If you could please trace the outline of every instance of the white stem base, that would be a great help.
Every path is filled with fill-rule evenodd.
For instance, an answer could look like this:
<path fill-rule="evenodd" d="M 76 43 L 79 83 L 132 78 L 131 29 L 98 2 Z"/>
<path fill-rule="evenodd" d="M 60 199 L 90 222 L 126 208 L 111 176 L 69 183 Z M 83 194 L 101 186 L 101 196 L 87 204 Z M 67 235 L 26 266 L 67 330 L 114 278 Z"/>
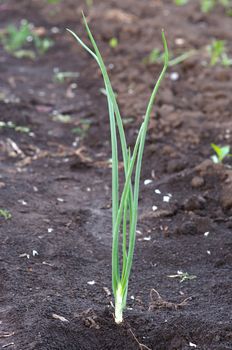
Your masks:
<path fill-rule="evenodd" d="M 119 324 L 123 322 L 123 305 L 122 290 L 121 285 L 119 285 L 116 292 L 115 301 L 115 321 L 118 325 Z"/>

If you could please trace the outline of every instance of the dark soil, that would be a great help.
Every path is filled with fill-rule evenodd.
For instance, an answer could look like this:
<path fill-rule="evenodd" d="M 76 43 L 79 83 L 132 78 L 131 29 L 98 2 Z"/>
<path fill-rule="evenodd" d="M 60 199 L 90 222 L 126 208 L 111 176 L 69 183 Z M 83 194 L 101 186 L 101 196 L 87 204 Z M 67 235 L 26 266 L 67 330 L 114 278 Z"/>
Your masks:
<path fill-rule="evenodd" d="M 9 210 L 12 215 L 11 219 L 0 218 L 1 244 L 1 329 L 0 340 L 2 348 L 22 350 L 147 349 L 157 350 L 192 349 L 223 350 L 232 349 L 232 173 L 230 158 L 222 165 L 214 165 L 210 160 L 211 151 L 210 143 L 231 145 L 232 113 L 232 69 L 218 65 L 211 67 L 201 64 L 208 59 L 201 49 L 215 38 L 227 40 L 228 54 L 232 55 L 232 18 L 225 15 L 220 6 L 207 15 L 201 13 L 197 1 L 191 1 L 187 6 L 177 7 L 171 1 L 139 0 L 95 1 L 91 10 L 87 10 L 84 1 L 69 1 L 56 5 L 47 5 L 42 1 L 9 1 L 0 3 L 0 25 L 2 30 L 10 23 L 18 24 L 23 17 L 46 31 L 46 35 L 55 41 L 55 45 L 45 54 L 35 60 L 15 58 L 0 48 L 1 120 L 30 128 L 30 133 L 23 133 L 8 127 L 0 129 L 0 208 Z M 121 109 L 128 122 L 126 128 L 129 142 L 133 144 L 150 92 L 161 68 L 160 64 L 144 65 L 143 60 L 155 46 L 162 49 L 160 31 L 165 28 L 170 49 L 176 53 L 194 48 L 200 50 L 200 54 L 170 69 L 159 92 L 146 144 L 141 183 L 140 208 L 137 241 L 124 324 L 116 327 L 113 318 L 111 287 L 111 217 L 109 125 L 105 97 L 99 90 L 104 86 L 96 65 L 65 30 L 67 26 L 86 38 L 81 21 L 81 9 L 86 12 L 108 67 Z M 62 71 L 80 72 L 80 77 L 60 83 L 53 81 L 53 70 L 56 66 Z M 169 277 L 181 270 L 197 278 L 184 280 Z M 57 122 L 54 112 L 72 117 L 67 123 Z M 119 45 L 113 50 L 107 43 L 111 37 L 119 38 Z M 84 131 L 82 122 L 87 118 L 90 128 Z M 172 194 L 169 203 L 163 201 L 163 195 Z M 72 132 L 76 127 L 82 128 L 81 136 Z M 171 79 L 173 71 L 179 74 L 177 82 Z M 178 38 L 184 39 L 182 47 L 178 46 Z M 144 185 L 145 179 L 152 179 L 152 184 Z M 54 34 L 54 26 L 60 31 Z M 154 193 L 158 188 L 162 194 Z"/>

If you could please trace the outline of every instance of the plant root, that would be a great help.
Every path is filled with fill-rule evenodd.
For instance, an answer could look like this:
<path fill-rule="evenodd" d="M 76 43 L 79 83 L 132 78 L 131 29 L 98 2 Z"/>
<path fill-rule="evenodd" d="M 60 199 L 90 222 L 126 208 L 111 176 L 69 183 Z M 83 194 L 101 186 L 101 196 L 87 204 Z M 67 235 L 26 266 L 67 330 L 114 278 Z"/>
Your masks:
<path fill-rule="evenodd" d="M 139 342 L 139 341 L 136 337 L 131 328 L 129 328 L 129 330 L 137 344 L 139 345 L 140 350 L 150 350 L 152 349 L 143 344 Z"/>
<path fill-rule="evenodd" d="M 169 309 L 176 310 L 179 308 L 187 305 L 187 301 L 192 299 L 189 297 L 185 299 L 180 303 L 175 303 L 164 300 L 158 292 L 154 289 L 152 289 L 150 293 L 150 297 L 151 301 L 149 304 L 149 308 L 148 311 L 152 311 L 155 309 L 159 309 L 164 308 Z"/>

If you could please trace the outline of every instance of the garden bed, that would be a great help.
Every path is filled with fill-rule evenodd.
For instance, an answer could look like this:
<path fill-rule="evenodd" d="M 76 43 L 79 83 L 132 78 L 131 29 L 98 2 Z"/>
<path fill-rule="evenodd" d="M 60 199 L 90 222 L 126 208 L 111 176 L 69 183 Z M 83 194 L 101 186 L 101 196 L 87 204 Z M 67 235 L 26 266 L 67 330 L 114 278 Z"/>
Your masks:
<path fill-rule="evenodd" d="M 94 1 L 94 6 L 87 10 L 84 2 L 75 0 L 51 6 L 40 1 L 16 1 L 0 2 L 1 30 L 11 23 L 18 25 L 23 18 L 32 23 L 54 41 L 54 46 L 34 60 L 27 58 L 17 59 L 0 47 L 1 121 L 6 123 L 0 130 L 0 208 L 8 210 L 12 218 L 0 217 L 1 245 L 1 341 L 3 348 L 21 350 L 148 349 L 157 350 L 192 349 L 223 350 L 232 348 L 232 220 L 232 174 L 230 157 L 222 164 L 214 164 L 209 157 L 214 153 L 209 144 L 231 145 L 232 113 L 232 68 L 220 65 L 210 66 L 204 49 L 214 38 L 227 40 L 228 51 L 232 57 L 231 17 L 225 15 L 223 7 L 219 6 L 207 14 L 201 13 L 197 0 L 180 7 L 169 1 L 138 0 Z M 170 50 L 175 54 L 193 49 L 199 52 L 177 66 L 171 66 L 158 94 L 145 148 L 139 204 L 139 219 L 135 254 L 128 294 L 128 308 L 125 312 L 125 322 L 120 326 L 114 324 L 111 289 L 111 182 L 109 124 L 102 79 L 94 61 L 82 50 L 64 28 L 69 27 L 86 39 L 81 20 L 82 8 L 86 13 L 104 58 L 125 119 L 125 127 L 129 142 L 132 146 L 152 88 L 162 67 L 159 63 L 144 64 L 153 47 L 162 50 L 161 29 L 165 29 Z M 80 73 L 78 77 L 58 81 L 57 68 L 62 72 Z M 118 45 L 108 45 L 111 38 L 117 38 Z"/>

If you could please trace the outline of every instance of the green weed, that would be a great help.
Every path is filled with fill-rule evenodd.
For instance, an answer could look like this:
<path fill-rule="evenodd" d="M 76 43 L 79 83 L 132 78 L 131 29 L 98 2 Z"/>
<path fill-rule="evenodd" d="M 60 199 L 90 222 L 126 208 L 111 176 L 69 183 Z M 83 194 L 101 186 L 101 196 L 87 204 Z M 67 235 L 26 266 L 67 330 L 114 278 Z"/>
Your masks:
<path fill-rule="evenodd" d="M 8 210 L 0 208 L 0 216 L 4 218 L 6 220 L 8 220 L 12 218 L 12 216 L 10 212 Z"/>
<path fill-rule="evenodd" d="M 216 154 L 211 157 L 212 161 L 217 164 L 218 163 L 222 163 L 225 158 L 228 157 L 232 156 L 230 153 L 230 146 L 226 145 L 221 147 L 213 143 L 212 142 L 211 146 L 215 152 Z"/>

